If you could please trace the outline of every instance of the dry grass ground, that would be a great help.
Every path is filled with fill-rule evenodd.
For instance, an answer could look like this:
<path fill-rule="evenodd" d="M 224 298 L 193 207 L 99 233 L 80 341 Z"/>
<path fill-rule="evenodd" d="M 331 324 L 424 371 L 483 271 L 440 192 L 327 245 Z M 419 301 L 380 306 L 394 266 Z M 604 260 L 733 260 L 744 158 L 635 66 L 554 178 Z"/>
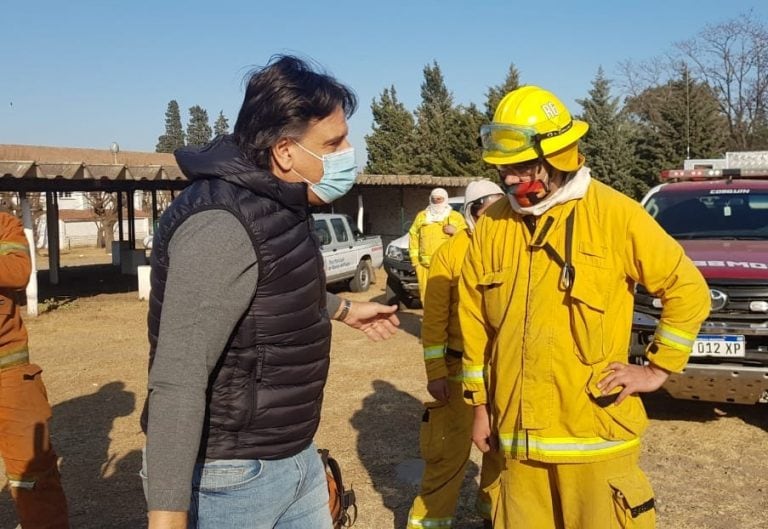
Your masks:
<path fill-rule="evenodd" d="M 53 430 L 71 510 L 73 529 L 144 528 L 144 504 L 138 473 L 143 438 L 138 421 L 146 390 L 146 302 L 137 300 L 134 278 L 117 279 L 107 266 L 85 275 L 75 269 L 63 269 L 61 287 L 50 288 L 41 275 L 41 295 L 51 310 L 28 322 L 33 360 L 42 365 L 54 413 Z M 317 444 L 330 448 L 357 494 L 360 513 L 356 526 L 360 529 L 402 529 L 416 486 L 398 479 L 397 466 L 415 462 L 418 457 L 418 431 L 422 400 L 426 398 L 418 337 L 421 311 L 402 311 L 402 332 L 387 342 L 371 343 L 361 334 L 335 322 L 331 370 Z M 765 529 L 768 525 L 768 407 L 720 406 L 698 402 L 674 401 L 661 392 L 646 399 L 652 423 L 644 442 L 643 465 L 656 488 L 660 529 Z M 474 453 L 455 527 L 465 529 L 477 527 L 471 511 L 479 457 Z M 16 523 L 5 483 L 0 477 L 0 529 L 12 529 Z M 384 274 L 367 294 L 342 294 L 355 299 L 383 299 Z M 64 262 L 87 262 L 87 251 L 63 256 Z M 112 293 L 94 294 L 105 289 Z"/>

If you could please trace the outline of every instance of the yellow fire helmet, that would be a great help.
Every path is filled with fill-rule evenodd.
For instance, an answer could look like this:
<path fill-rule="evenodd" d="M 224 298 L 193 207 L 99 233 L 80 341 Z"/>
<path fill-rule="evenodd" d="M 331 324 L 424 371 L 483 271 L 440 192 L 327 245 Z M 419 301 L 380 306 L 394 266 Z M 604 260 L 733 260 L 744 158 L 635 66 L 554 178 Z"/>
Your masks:
<path fill-rule="evenodd" d="M 578 151 L 578 140 L 585 135 L 589 127 L 586 122 L 572 119 L 571 114 L 562 102 L 552 93 L 537 86 L 528 85 L 517 89 L 507 94 L 500 102 L 495 112 L 492 123 L 481 126 L 481 138 L 483 149 L 483 160 L 492 165 L 512 165 L 542 157 L 556 169 L 567 172 L 576 171 L 584 164 L 584 158 Z"/>

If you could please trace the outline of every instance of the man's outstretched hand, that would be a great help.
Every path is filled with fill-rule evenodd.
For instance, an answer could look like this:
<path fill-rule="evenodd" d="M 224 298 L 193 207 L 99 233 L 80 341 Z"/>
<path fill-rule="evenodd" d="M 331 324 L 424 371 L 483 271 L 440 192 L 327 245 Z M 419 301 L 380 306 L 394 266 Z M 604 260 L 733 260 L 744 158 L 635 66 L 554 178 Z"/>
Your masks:
<path fill-rule="evenodd" d="M 371 341 L 380 341 L 388 339 L 395 334 L 400 323 L 396 313 L 398 305 L 385 305 L 374 302 L 352 302 L 348 313 L 341 321 L 351 327 L 363 331 Z"/>

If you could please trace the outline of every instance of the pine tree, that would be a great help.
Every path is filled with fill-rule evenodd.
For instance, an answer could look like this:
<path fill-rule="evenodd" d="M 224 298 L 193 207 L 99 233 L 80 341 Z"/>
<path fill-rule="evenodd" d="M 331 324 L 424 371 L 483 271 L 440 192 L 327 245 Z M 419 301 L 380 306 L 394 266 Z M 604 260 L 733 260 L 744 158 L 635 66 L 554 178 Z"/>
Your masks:
<path fill-rule="evenodd" d="M 229 133 L 229 126 L 228 119 L 224 116 L 223 111 L 220 111 L 217 119 L 214 125 L 214 136 L 224 135 Z"/>
<path fill-rule="evenodd" d="M 187 127 L 187 139 L 188 145 L 203 145 L 211 141 L 212 130 L 209 124 L 209 118 L 206 110 L 199 106 L 195 105 L 189 109 L 190 118 Z"/>
<path fill-rule="evenodd" d="M 480 127 L 487 122 L 485 113 L 479 110 L 476 105 L 471 104 L 467 106 L 460 106 L 453 111 L 449 130 L 450 134 L 448 139 L 451 156 L 458 166 L 458 171 L 455 175 L 468 176 L 484 176 L 495 180 L 499 178 L 496 170 L 482 160 L 482 149 L 479 143 L 479 137 Z"/>
<path fill-rule="evenodd" d="M 419 174 L 430 174 L 436 176 L 453 176 L 461 174 L 460 167 L 452 157 L 450 146 L 451 140 L 450 135 L 451 125 L 456 126 L 457 118 L 453 105 L 453 97 L 446 87 L 442 73 L 436 61 L 424 68 L 424 81 L 421 86 L 421 103 L 417 109 L 415 169 Z"/>
<path fill-rule="evenodd" d="M 489 87 L 486 93 L 485 112 L 488 121 L 492 121 L 496 108 L 503 97 L 508 93 L 520 87 L 519 76 L 519 72 L 512 62 L 509 67 L 505 81 L 499 85 Z"/>
<path fill-rule="evenodd" d="M 415 166 L 413 158 L 415 133 L 414 117 L 398 99 L 395 87 L 391 86 L 383 91 L 378 101 L 374 99 L 371 105 L 373 117 L 373 132 L 365 137 L 368 154 L 368 160 L 366 172 L 370 174 L 411 174 L 415 172 Z"/>
<path fill-rule="evenodd" d="M 185 135 L 182 126 L 178 102 L 175 100 L 171 100 L 168 105 L 165 115 L 165 134 L 159 136 L 156 148 L 156 152 L 173 153 L 176 149 L 185 145 Z"/>
<path fill-rule="evenodd" d="M 619 108 L 618 98 L 611 96 L 609 80 L 605 77 L 602 67 L 600 67 L 588 93 L 588 98 L 576 101 L 583 107 L 583 114 L 578 118 L 587 122 L 591 127 L 580 143 L 580 150 L 585 156 L 593 177 L 634 198 L 640 198 L 648 188 L 634 176 L 634 152 L 631 137 L 631 127 Z"/>

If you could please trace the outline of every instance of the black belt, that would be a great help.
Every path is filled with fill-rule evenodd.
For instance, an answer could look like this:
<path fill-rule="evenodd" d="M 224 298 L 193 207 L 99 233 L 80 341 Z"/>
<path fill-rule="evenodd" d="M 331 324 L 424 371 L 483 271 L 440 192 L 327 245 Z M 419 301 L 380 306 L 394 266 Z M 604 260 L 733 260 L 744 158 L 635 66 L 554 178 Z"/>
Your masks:
<path fill-rule="evenodd" d="M 446 355 L 449 356 L 460 359 L 464 356 L 462 351 L 458 351 L 450 348 L 446 348 Z"/>

